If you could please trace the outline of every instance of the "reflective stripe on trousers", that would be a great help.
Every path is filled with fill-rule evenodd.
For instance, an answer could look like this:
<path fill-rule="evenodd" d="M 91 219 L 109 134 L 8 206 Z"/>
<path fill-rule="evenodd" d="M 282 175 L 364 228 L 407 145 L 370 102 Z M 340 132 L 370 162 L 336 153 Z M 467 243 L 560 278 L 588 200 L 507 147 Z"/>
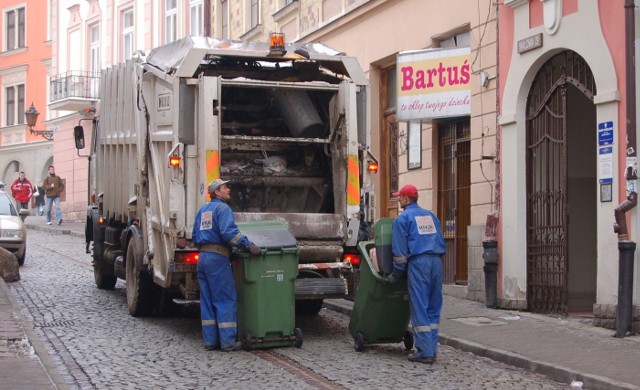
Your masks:
<path fill-rule="evenodd" d="M 438 330 L 443 299 L 442 292 L 442 284 L 443 270 L 440 256 L 421 255 L 411 259 L 408 263 L 408 288 L 409 292 L 411 321 L 414 332 L 414 340 L 418 356 L 425 357 L 436 357 L 438 344 Z"/>

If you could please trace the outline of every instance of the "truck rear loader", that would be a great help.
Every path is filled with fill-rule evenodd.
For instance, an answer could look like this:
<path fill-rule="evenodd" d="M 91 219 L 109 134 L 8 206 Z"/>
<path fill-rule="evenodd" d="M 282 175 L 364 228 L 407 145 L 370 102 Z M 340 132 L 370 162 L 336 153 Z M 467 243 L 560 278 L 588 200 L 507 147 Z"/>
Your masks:
<path fill-rule="evenodd" d="M 223 40 L 205 37 L 186 37 L 101 72 L 100 99 L 92 130 L 90 196 L 86 225 L 87 247 L 91 242 L 95 282 L 100 289 L 113 289 L 118 279 L 125 279 L 129 312 L 135 316 L 159 313 L 166 302 L 195 303 L 200 299 L 196 271 L 199 250 L 190 241 L 196 211 L 208 200 L 207 185 L 216 178 L 231 180 L 232 196 L 230 203 L 237 221 L 279 220 L 285 223 L 300 247 L 298 278 L 295 283 L 296 308 L 299 313 L 318 313 L 323 299 L 349 296 L 355 268 L 349 259 L 357 259 L 356 242 L 368 238 L 375 205 L 369 166 L 377 164 L 370 150 L 369 83 L 357 60 L 321 44 L 281 44 L 277 48 L 266 43 Z M 84 128 L 78 125 L 74 131 L 78 148 L 84 144 Z"/>

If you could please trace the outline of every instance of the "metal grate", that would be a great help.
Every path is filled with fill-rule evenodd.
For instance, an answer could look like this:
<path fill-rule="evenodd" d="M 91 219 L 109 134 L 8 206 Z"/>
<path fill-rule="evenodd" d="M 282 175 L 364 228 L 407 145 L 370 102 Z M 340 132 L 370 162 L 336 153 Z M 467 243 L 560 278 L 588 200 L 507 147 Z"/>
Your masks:
<path fill-rule="evenodd" d="M 567 87 L 571 83 L 591 99 L 595 93 L 595 84 L 592 73 L 583 59 L 574 52 L 566 51 L 555 56 L 546 63 L 538 73 L 531 88 L 527 102 L 526 142 L 527 146 L 527 297 L 528 309 L 534 312 L 566 314 L 568 297 L 568 216 L 567 109 Z"/>
<path fill-rule="evenodd" d="M 441 222 L 447 248 L 447 252 L 443 258 L 444 273 L 443 278 L 444 283 L 451 284 L 466 284 L 468 279 L 467 228 L 470 222 L 470 125 L 469 120 L 461 121 L 438 125 L 439 137 L 438 216 Z"/>

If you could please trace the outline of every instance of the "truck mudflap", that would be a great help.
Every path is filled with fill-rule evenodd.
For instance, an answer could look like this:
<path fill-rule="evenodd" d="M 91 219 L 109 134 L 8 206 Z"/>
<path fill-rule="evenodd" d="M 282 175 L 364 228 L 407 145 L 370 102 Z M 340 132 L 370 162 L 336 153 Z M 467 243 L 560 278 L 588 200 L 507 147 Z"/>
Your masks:
<path fill-rule="evenodd" d="M 317 299 L 346 298 L 349 292 L 347 279 L 343 275 L 353 273 L 353 268 L 349 262 L 335 262 L 331 263 L 303 263 L 298 265 L 300 277 L 295 282 L 295 297 L 297 300 L 304 299 Z M 330 277 L 323 277 L 320 275 L 333 275 Z M 310 275 L 310 277 L 305 277 L 305 275 Z"/>

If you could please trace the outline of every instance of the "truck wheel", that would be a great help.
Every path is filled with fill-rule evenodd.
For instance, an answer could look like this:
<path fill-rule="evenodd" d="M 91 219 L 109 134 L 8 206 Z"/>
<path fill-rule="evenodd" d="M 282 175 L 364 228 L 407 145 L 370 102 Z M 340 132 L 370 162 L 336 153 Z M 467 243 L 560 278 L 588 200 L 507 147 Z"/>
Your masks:
<path fill-rule="evenodd" d="M 94 259 L 93 263 L 94 273 L 94 278 L 96 285 L 99 289 L 110 290 L 114 289 L 117 281 L 117 277 L 113 273 L 108 270 L 106 265 L 102 262 Z"/>
<path fill-rule="evenodd" d="M 142 266 L 142 245 L 140 235 L 134 234 L 130 239 L 127 247 L 126 258 L 126 285 L 127 301 L 130 314 L 135 317 L 152 315 L 154 304 L 153 296 L 154 286 L 152 278 Z"/>
<path fill-rule="evenodd" d="M 323 299 L 317 300 L 296 300 L 295 305 L 295 311 L 296 315 L 308 316 L 313 315 L 317 315 L 323 307 Z"/>

